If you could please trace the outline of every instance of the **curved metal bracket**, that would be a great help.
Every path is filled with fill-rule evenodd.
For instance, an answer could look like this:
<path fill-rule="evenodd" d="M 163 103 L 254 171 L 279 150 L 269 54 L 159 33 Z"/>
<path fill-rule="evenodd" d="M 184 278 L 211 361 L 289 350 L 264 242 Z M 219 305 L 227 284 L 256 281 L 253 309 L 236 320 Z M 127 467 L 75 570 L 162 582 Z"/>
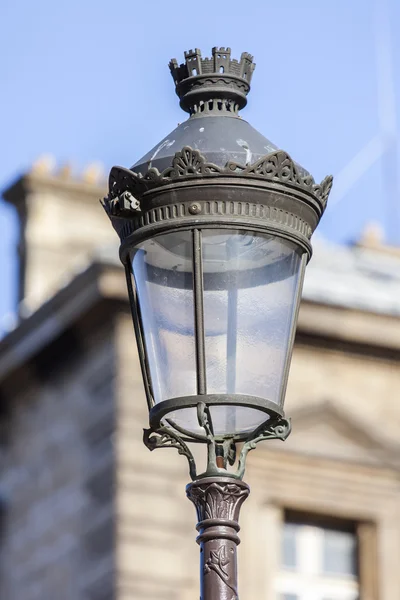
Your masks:
<path fill-rule="evenodd" d="M 152 451 L 156 448 L 176 448 L 179 454 L 186 456 L 188 460 L 190 476 L 193 481 L 207 477 L 223 476 L 241 480 L 244 475 L 247 455 L 260 441 L 274 439 L 286 440 L 291 430 L 291 420 L 280 417 L 268 420 L 255 430 L 245 441 L 240 454 L 236 471 L 231 472 L 227 470 L 228 465 L 233 466 L 236 460 L 236 445 L 233 436 L 226 436 L 218 438 L 214 433 L 210 412 L 205 402 L 199 402 L 197 406 L 197 414 L 199 425 L 204 429 L 207 440 L 207 468 L 205 472 L 198 475 L 195 460 L 189 448 L 180 435 L 168 427 L 161 427 L 157 429 L 144 429 L 143 443 Z"/>
<path fill-rule="evenodd" d="M 238 478 L 242 479 L 244 475 L 247 455 L 251 450 L 255 449 L 256 445 L 261 441 L 275 439 L 286 440 L 291 431 L 291 423 L 290 419 L 286 419 L 282 417 L 281 418 L 270 420 L 260 426 L 244 444 L 240 453 L 238 464 L 238 468 L 236 473 Z"/>
<path fill-rule="evenodd" d="M 189 448 L 183 441 L 178 434 L 174 433 L 170 428 L 162 427 L 156 430 L 150 429 L 144 429 L 143 437 L 143 441 L 146 447 L 151 451 L 157 448 L 176 448 L 179 454 L 187 457 L 189 465 L 189 471 L 191 479 L 194 480 L 197 478 L 196 466 L 194 458 Z"/>

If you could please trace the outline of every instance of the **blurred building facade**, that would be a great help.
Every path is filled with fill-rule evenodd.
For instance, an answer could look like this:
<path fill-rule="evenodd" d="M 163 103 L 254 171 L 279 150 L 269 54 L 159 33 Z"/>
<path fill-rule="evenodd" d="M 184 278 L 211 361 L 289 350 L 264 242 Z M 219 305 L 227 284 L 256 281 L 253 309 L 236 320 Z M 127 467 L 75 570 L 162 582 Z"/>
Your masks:
<path fill-rule="evenodd" d="M 66 168 L 54 174 L 43 160 L 5 192 L 5 199 L 16 206 L 22 227 L 19 248 L 21 317 L 17 326 L 0 341 L 1 478 L 0 483 L 0 598 L 10 600 L 188 600 L 198 597 L 198 549 L 195 543 L 195 513 L 183 490 L 189 480 L 185 460 L 173 451 L 149 453 L 140 440 L 148 419 L 122 267 L 118 263 L 118 242 L 98 202 L 106 188 L 92 168 L 79 180 Z M 315 256 L 308 267 L 285 409 L 293 421 L 293 431 L 287 442 L 262 443 L 249 457 L 246 479 L 252 491 L 242 510 L 239 579 L 241 597 L 273 600 L 392 600 L 400 597 L 400 391 L 400 252 L 385 247 L 372 230 L 360 244 L 346 249 L 316 241 Z"/>

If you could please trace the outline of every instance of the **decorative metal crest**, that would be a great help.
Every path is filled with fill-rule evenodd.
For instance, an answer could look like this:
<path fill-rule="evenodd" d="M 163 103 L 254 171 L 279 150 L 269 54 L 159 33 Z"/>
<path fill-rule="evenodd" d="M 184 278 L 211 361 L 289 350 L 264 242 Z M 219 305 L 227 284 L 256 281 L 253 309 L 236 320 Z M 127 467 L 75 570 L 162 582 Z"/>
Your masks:
<path fill-rule="evenodd" d="M 174 155 L 172 165 L 160 173 L 155 167 L 151 168 L 143 175 L 121 167 L 113 167 L 110 173 L 109 184 L 109 196 L 103 200 L 103 205 L 110 216 L 117 216 L 133 218 L 140 208 L 138 200 L 146 191 L 181 180 L 203 177 L 228 176 L 256 178 L 295 187 L 312 195 L 318 200 L 324 210 L 332 187 L 333 177 L 328 175 L 320 184 L 316 184 L 311 175 L 302 176 L 298 166 L 285 151 L 279 150 L 269 153 L 251 165 L 243 165 L 229 160 L 223 168 L 207 161 L 199 151 L 187 146 Z M 129 197 L 120 199 L 125 192 L 129 192 Z"/>
<path fill-rule="evenodd" d="M 205 403 L 199 401 L 197 408 L 198 422 L 205 432 L 207 445 L 207 468 L 205 473 L 198 475 L 194 458 L 189 448 L 180 435 L 169 427 L 162 427 L 158 429 L 145 429 L 143 439 L 144 443 L 151 451 L 161 447 L 174 448 L 178 449 L 178 453 L 188 457 L 190 477 L 193 481 L 203 477 L 224 476 L 229 476 L 240 480 L 244 477 L 247 454 L 256 447 L 259 442 L 264 440 L 275 439 L 285 440 L 291 432 L 291 421 L 284 418 L 271 418 L 254 431 L 245 441 L 241 450 L 236 471 L 232 472 L 227 470 L 228 465 L 233 466 L 236 460 L 236 446 L 233 437 L 225 436 L 222 440 L 214 435 L 211 417 L 209 410 Z"/>
<path fill-rule="evenodd" d="M 169 66 L 175 85 L 187 79 L 200 75 L 220 74 L 231 75 L 242 79 L 249 85 L 256 65 L 253 62 L 253 56 L 246 52 L 242 52 L 240 61 L 231 58 L 231 48 L 227 47 L 214 47 L 212 50 L 212 58 L 202 58 L 201 51 L 197 48 L 184 52 L 185 64 L 178 65 L 177 59 L 171 59 Z"/>
<path fill-rule="evenodd" d="M 212 58 L 202 58 L 200 50 L 196 48 L 185 53 L 185 63 L 178 65 L 176 58 L 170 61 L 169 66 L 176 88 L 176 92 L 180 99 L 180 105 L 184 110 L 192 115 L 198 113 L 211 112 L 215 114 L 219 112 L 229 112 L 237 114 L 238 110 L 246 105 L 247 101 L 246 97 L 250 90 L 250 83 L 255 67 L 253 56 L 246 52 L 242 53 L 240 61 L 231 58 L 231 48 L 215 47 L 212 50 Z"/>

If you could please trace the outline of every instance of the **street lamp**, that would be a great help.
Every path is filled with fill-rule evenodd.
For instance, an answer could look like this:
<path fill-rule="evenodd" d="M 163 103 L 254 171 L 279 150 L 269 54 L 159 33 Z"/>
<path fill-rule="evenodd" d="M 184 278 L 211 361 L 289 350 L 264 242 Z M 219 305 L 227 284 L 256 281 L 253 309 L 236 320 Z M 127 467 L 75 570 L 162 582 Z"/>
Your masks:
<path fill-rule="evenodd" d="M 317 186 L 310 174 L 243 120 L 237 112 L 245 106 L 255 65 L 250 54 L 243 53 L 239 61 L 230 58 L 230 48 L 213 48 L 211 58 L 201 58 L 200 50 L 186 52 L 184 65 L 172 60 L 169 64 L 182 109 L 191 115 L 130 169 L 112 167 L 108 195 L 103 204 L 121 240 L 120 256 L 125 268 L 151 427 L 144 432 L 144 442 L 148 448 L 173 447 L 188 458 L 192 482 L 187 487 L 187 495 L 197 508 L 201 558 L 201 600 L 237 599 L 236 553 L 239 509 L 250 490 L 242 481 L 247 453 L 262 439 L 285 439 L 290 432 L 290 422 L 284 418 L 283 405 L 305 268 L 311 256 L 310 238 L 324 212 L 333 177 L 327 177 Z M 191 442 L 207 444 L 207 468 L 199 475 L 189 446 Z M 236 443 L 242 443 L 236 467 Z"/>

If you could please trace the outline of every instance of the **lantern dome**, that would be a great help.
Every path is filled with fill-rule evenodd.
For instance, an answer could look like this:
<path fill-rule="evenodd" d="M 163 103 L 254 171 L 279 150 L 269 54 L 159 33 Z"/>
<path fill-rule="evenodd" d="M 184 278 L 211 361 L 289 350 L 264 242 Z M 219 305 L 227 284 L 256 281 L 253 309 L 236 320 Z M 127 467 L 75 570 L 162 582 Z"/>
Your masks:
<path fill-rule="evenodd" d="M 239 116 L 238 111 L 247 104 L 247 95 L 250 90 L 251 77 L 255 67 L 252 55 L 243 52 L 240 61 L 230 58 L 230 48 L 212 48 L 212 58 L 202 58 L 199 50 L 185 52 L 185 63 L 179 66 L 174 58 L 170 63 L 170 69 L 176 85 L 176 92 L 180 99 L 180 105 L 191 117 L 179 125 L 131 167 L 134 172 L 144 174 L 151 168 L 155 168 L 160 172 L 171 166 L 175 153 L 188 146 L 198 151 L 207 161 L 223 168 L 229 161 L 245 166 L 255 163 L 265 155 L 278 150 L 278 147 Z M 303 177 L 309 175 L 308 171 L 296 163 L 297 168 Z"/>

